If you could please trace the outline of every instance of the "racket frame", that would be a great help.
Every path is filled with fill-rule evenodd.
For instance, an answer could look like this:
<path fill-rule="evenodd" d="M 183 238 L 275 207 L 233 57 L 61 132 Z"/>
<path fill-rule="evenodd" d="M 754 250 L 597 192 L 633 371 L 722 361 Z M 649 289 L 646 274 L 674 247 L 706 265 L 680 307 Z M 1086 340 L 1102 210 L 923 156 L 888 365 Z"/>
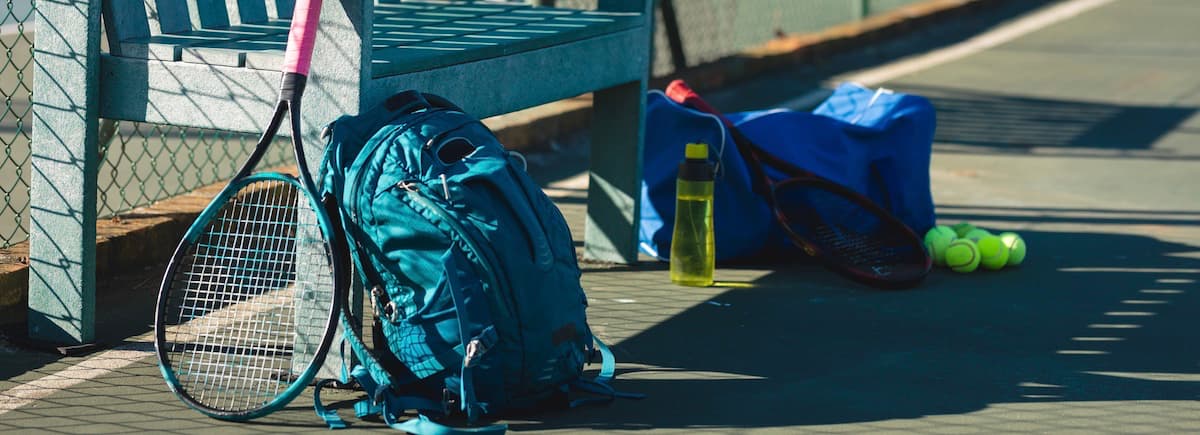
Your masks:
<path fill-rule="evenodd" d="M 776 219 L 792 241 L 808 254 L 821 260 L 825 266 L 847 277 L 872 286 L 887 288 L 907 288 L 920 283 L 932 268 L 932 260 L 924 248 L 921 239 L 913 230 L 873 201 L 857 192 L 769 154 L 751 141 L 735 126 L 730 123 L 726 126 L 734 140 L 736 147 L 750 166 L 756 190 L 767 199 Z M 819 244 L 793 231 L 785 224 L 787 220 L 777 203 L 776 192 L 780 187 L 793 184 L 806 185 L 838 196 L 860 207 L 879 219 L 881 225 L 899 233 L 899 237 L 907 239 L 911 248 L 922 254 L 924 261 L 919 273 L 905 277 L 891 277 L 878 271 L 871 273 L 859 268 L 848 267 L 833 259 L 831 254 Z M 765 172 L 763 160 L 767 160 L 770 165 L 788 175 L 788 179 L 776 181 Z"/>
<path fill-rule="evenodd" d="M 235 176 L 204 209 L 189 228 L 174 252 L 161 284 L 156 306 L 155 325 L 155 342 L 160 370 L 172 391 L 189 406 L 211 417 L 236 421 L 254 419 L 278 410 L 295 398 L 314 378 L 323 364 L 336 332 L 341 302 L 344 298 L 338 295 L 349 290 L 349 279 L 345 261 L 348 257 L 340 224 L 334 221 L 337 217 L 328 212 L 332 198 L 329 194 L 319 198 L 305 160 L 301 133 L 298 102 L 304 86 L 305 76 L 287 72 L 283 79 L 282 92 L 271 120 L 252 153 Z M 191 248 L 225 204 L 247 185 L 259 181 L 277 181 L 298 185 L 299 195 L 309 201 L 312 210 L 317 216 L 317 222 L 327 241 L 325 248 L 332 261 L 334 291 L 324 331 L 313 359 L 302 373 L 294 378 L 289 386 L 272 400 L 259 408 L 235 411 L 217 408 L 200 402 L 182 388 L 165 349 L 168 324 L 164 324 L 169 313 L 165 313 L 171 294 L 171 287 L 178 269 Z M 274 140 L 285 115 L 290 116 L 292 135 L 291 139 L 300 177 L 274 172 L 251 173 Z"/>

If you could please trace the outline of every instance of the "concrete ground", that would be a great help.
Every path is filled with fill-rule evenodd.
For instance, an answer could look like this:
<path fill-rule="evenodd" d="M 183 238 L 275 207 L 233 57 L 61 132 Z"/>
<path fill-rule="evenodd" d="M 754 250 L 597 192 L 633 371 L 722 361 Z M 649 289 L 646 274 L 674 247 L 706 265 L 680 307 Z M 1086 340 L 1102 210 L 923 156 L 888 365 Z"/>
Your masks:
<path fill-rule="evenodd" d="M 590 320 L 596 333 L 613 345 L 619 361 L 618 389 L 646 393 L 648 398 L 509 422 L 514 432 L 638 431 L 660 433 L 830 432 L 963 433 L 1031 432 L 1200 433 L 1200 285 L 1200 137 L 1200 4 L 1190 0 L 1064 1 L 1087 6 L 1048 25 L 978 51 L 904 70 L 879 82 L 889 87 L 930 97 L 938 111 L 932 187 L 941 224 L 967 220 L 989 229 L 1020 231 L 1031 248 L 1025 265 L 1008 271 L 959 274 L 938 268 L 916 289 L 897 292 L 878 291 L 846 281 L 816 265 L 789 263 L 719 268 L 717 287 L 687 288 L 670 285 L 664 265 L 647 261 L 631 267 L 586 266 L 583 281 L 591 302 Z M 165 388 L 154 363 L 152 347 L 143 343 L 161 265 L 148 265 L 146 273 L 116 279 L 99 303 L 100 340 L 120 347 L 91 357 L 63 358 L 0 343 L 0 432 L 324 432 L 306 395 L 285 410 L 251 423 L 232 424 L 209 419 L 186 408 Z M 875 76 L 890 58 L 914 47 L 897 45 L 817 67 L 776 73 L 710 95 L 720 108 L 732 110 L 793 102 L 817 84 Z M 574 169 L 587 144 L 564 144 L 562 152 L 533 158 L 533 173 L 547 184 L 579 237 L 586 189 Z M 930 35 L 923 44 L 937 45 L 962 35 Z M 386 429 L 377 422 L 360 422 L 353 429 Z"/>

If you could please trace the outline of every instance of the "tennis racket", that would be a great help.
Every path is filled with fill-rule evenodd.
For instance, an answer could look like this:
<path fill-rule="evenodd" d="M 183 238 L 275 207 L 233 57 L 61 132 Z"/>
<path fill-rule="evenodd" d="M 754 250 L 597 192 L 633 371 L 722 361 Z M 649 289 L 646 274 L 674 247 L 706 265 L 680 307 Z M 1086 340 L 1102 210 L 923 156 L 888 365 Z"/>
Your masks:
<path fill-rule="evenodd" d="M 726 126 L 750 170 L 754 190 L 766 198 L 777 220 L 792 242 L 810 255 L 819 258 L 827 267 L 848 277 L 876 287 L 895 288 L 909 287 L 918 283 L 928 274 L 932 264 L 920 238 L 905 224 L 865 196 L 770 154 L 754 143 L 682 81 L 676 80 L 669 85 L 665 94 L 674 101 L 699 111 L 718 116 Z M 768 174 L 765 164 L 789 178 L 777 181 Z"/>
<path fill-rule="evenodd" d="M 307 78 L 322 0 L 297 0 L 287 44 L 279 98 L 268 125 L 247 161 L 188 229 L 169 263 L 158 295 L 155 326 L 156 349 L 161 371 L 172 391 L 187 404 L 209 416 L 230 420 L 245 420 L 265 415 L 286 405 L 310 383 L 322 364 L 336 329 L 339 296 L 348 286 L 345 245 L 336 232 L 340 227 L 328 211 L 333 198 L 319 198 L 304 155 L 299 106 Z M 300 177 L 279 173 L 253 173 L 286 117 L 290 120 L 291 138 Z"/>

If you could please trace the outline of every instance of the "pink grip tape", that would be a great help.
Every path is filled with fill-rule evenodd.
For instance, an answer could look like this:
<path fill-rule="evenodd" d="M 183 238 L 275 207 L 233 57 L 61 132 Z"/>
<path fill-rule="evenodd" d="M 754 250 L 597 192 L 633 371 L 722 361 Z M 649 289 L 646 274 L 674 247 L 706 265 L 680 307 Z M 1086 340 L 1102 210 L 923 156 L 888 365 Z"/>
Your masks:
<path fill-rule="evenodd" d="M 297 0 L 293 12 L 283 67 L 283 73 L 296 73 L 307 76 L 309 72 L 318 23 L 322 4 L 322 0 Z"/>

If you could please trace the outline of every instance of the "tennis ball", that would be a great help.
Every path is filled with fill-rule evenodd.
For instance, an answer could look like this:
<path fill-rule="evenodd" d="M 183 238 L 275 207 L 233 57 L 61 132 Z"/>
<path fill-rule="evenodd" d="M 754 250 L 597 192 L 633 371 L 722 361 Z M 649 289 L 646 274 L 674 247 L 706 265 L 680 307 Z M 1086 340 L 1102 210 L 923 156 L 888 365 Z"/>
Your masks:
<path fill-rule="evenodd" d="M 967 233 L 977 228 L 976 226 L 967 222 L 961 222 L 961 223 L 953 225 L 952 228 L 956 233 L 957 237 L 962 238 L 966 237 Z"/>
<path fill-rule="evenodd" d="M 933 260 L 934 264 L 941 266 L 945 266 L 945 251 L 951 242 L 956 239 L 956 234 L 949 226 L 935 226 L 926 233 L 924 240 L 925 248 Z"/>
<path fill-rule="evenodd" d="M 990 232 L 981 228 L 976 227 L 967 232 L 962 238 L 966 238 L 976 242 L 977 243 L 982 239 L 986 237 L 993 236 Z"/>
<path fill-rule="evenodd" d="M 1009 251 L 1007 265 L 1012 266 L 1016 266 L 1021 264 L 1025 258 L 1026 252 L 1026 245 L 1022 238 L 1017 233 L 1009 232 L 1004 232 L 998 235 L 1004 245 Z"/>
<path fill-rule="evenodd" d="M 994 270 L 998 270 L 1004 267 L 1007 263 L 1009 259 L 1009 249 L 1003 242 L 1000 237 L 992 235 L 986 235 L 979 239 L 976 244 L 980 258 L 980 263 L 985 269 Z"/>
<path fill-rule="evenodd" d="M 980 258 L 976 244 L 972 241 L 968 239 L 955 239 L 948 247 L 945 254 L 946 261 L 946 265 L 955 271 L 964 273 L 973 271 L 980 265 Z"/>

